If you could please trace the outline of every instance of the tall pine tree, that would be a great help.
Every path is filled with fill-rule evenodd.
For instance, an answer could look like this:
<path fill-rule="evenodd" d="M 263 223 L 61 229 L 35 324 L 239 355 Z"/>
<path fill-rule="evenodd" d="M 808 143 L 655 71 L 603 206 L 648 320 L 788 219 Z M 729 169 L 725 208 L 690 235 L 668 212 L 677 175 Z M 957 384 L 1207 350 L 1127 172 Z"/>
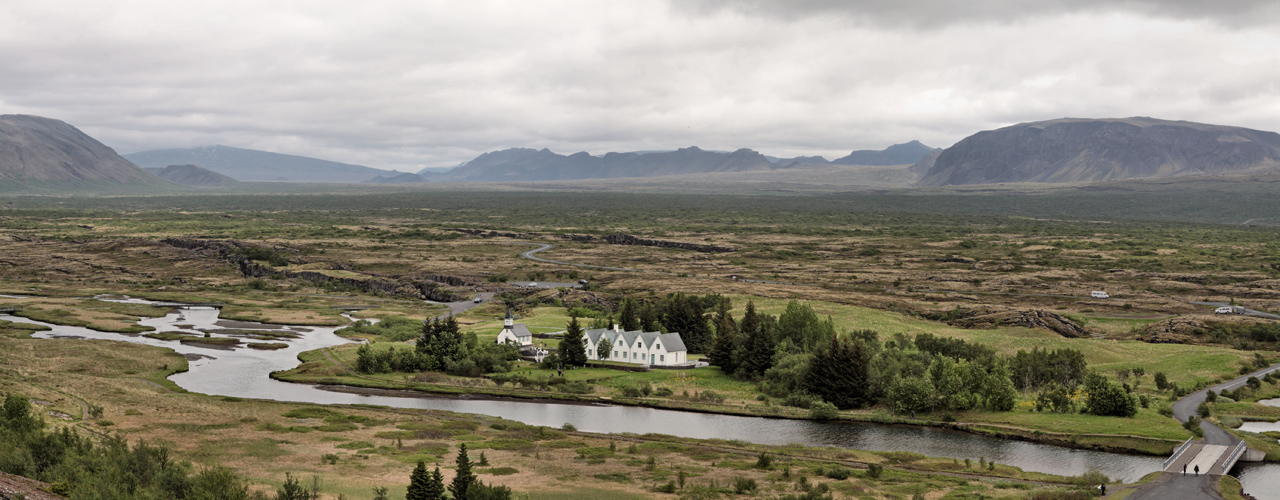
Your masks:
<path fill-rule="evenodd" d="M 467 498 L 467 490 L 477 481 L 477 477 L 472 473 L 471 469 L 472 465 L 467 454 L 466 443 L 461 443 L 456 461 L 456 474 L 448 488 L 451 495 L 456 499 L 463 499 Z"/>
<path fill-rule="evenodd" d="M 862 408 L 871 403 L 868 386 L 871 357 L 872 352 L 863 340 L 844 337 L 832 337 L 828 348 L 818 350 L 814 353 L 805 382 L 805 389 L 841 409 Z"/>
<path fill-rule="evenodd" d="M 620 325 L 624 331 L 633 331 L 640 330 L 642 326 L 634 299 L 626 298 L 623 302 L 620 314 Z"/>
<path fill-rule="evenodd" d="M 666 310 L 663 316 L 663 324 L 669 332 L 679 332 L 689 354 L 705 354 L 710 352 L 713 343 L 702 300 L 695 296 L 690 296 L 677 292 L 668 297 L 666 305 Z"/>
<path fill-rule="evenodd" d="M 566 332 L 562 337 L 559 344 L 559 356 L 564 364 L 572 366 L 585 366 L 588 359 L 586 352 L 586 338 L 576 316 L 573 316 L 570 321 L 566 326 Z"/>
<path fill-rule="evenodd" d="M 438 497 L 432 498 L 429 494 L 432 479 L 425 466 L 425 462 L 420 460 L 411 474 L 410 481 L 406 494 L 406 500 L 437 500 Z"/>
<path fill-rule="evenodd" d="M 733 374 L 737 367 L 734 358 L 734 351 L 737 347 L 737 326 L 730 313 L 730 299 L 724 298 L 718 308 L 715 323 L 716 330 L 715 343 L 711 355 L 711 364 L 721 367 L 722 371 L 727 374 Z"/>
<path fill-rule="evenodd" d="M 445 492 L 446 490 L 444 483 L 444 479 L 439 467 L 436 467 L 431 475 L 430 482 L 426 492 L 426 500 L 446 500 Z"/>

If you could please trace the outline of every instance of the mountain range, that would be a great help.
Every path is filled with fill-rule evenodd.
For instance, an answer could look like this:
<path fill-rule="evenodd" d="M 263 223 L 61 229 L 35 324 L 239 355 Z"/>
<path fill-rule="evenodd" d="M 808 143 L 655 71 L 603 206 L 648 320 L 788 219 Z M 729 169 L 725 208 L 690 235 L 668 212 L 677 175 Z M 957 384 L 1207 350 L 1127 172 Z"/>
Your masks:
<path fill-rule="evenodd" d="M 307 157 L 216 145 L 190 148 L 152 150 L 128 154 L 123 157 L 144 168 L 162 168 L 172 165 L 197 165 L 240 181 L 272 181 L 338 183 L 358 183 L 376 176 L 396 176 L 398 172 Z"/>
<path fill-rule="evenodd" d="M 821 164 L 850 165 L 910 165 L 936 150 L 914 141 L 878 151 L 871 150 L 855 151 L 849 155 L 830 162 L 819 156 L 789 158 L 785 159 L 768 157 L 746 148 L 731 152 L 708 151 L 693 146 L 672 151 L 609 153 L 596 157 L 585 152 L 563 155 L 544 149 L 515 148 L 486 153 L 450 171 L 430 176 L 426 180 L 441 182 L 512 181 L 537 181 L 616 178 L 735 172 L 759 172 L 802 165 Z M 387 179 L 372 182 L 398 182 Z"/>
<path fill-rule="evenodd" d="M 160 179 L 118 155 L 115 151 L 63 121 L 28 115 L 0 115 L 0 180 L 12 182 L 42 182 L 75 184 L 87 182 L 98 183 L 140 184 L 163 183 Z"/>
<path fill-rule="evenodd" d="M 1068 118 L 1019 124 L 971 135 L 933 157 L 927 157 L 911 169 L 926 172 L 917 185 L 932 186 L 1026 182 L 1048 183 L 1091 182 L 1122 179 L 1157 178 L 1203 174 L 1235 173 L 1280 167 L 1280 134 L 1236 127 L 1138 117 L 1117 119 L 1084 119 Z"/>

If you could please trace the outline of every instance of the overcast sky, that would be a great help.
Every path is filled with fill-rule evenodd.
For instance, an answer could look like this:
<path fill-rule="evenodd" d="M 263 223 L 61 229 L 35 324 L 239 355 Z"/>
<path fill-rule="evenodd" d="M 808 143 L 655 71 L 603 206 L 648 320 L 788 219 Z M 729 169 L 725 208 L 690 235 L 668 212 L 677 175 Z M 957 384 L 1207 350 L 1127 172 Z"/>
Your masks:
<path fill-rule="evenodd" d="M 1034 0 L 827 1 L 810 0 L 393 1 L 6 0 L 0 4 L 0 114 L 21 113 L 64 119 L 122 153 L 161 148 L 222 144 L 409 171 L 467 161 L 482 152 L 511 147 L 549 148 L 560 153 L 671 149 L 692 145 L 722 151 L 746 147 L 774 156 L 823 155 L 832 160 L 854 149 L 877 149 L 914 139 L 943 148 L 979 130 L 1051 118 L 1153 116 L 1280 131 L 1280 2 L 1225 0 L 1148 1 Z"/>

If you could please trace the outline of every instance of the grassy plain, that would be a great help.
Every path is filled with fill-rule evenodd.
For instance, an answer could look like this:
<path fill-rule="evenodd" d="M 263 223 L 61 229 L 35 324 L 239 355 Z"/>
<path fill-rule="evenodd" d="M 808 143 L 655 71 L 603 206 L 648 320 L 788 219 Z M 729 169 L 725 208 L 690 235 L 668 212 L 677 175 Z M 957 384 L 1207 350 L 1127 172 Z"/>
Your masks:
<path fill-rule="evenodd" d="M 544 291 L 547 301 L 615 303 L 622 294 L 719 293 L 731 297 L 738 317 L 749 299 L 765 312 L 776 315 L 793 297 L 809 304 L 843 330 L 870 329 L 889 335 L 928 333 L 980 342 L 1008 355 L 1022 348 L 1080 348 L 1091 366 L 1114 378 L 1119 369 L 1145 368 L 1135 390 L 1155 400 L 1133 420 L 1031 412 L 1025 400 L 1014 412 L 953 414 L 976 431 L 1088 446 L 1121 441 L 1120 447 L 1152 453 L 1187 433 L 1157 410 L 1168 402 L 1153 388 L 1152 375 L 1159 370 L 1179 385 L 1192 386 L 1222 379 L 1276 344 L 1207 334 L 1216 324 L 1237 325 L 1254 319 L 1202 316 L 1213 308 L 1189 301 L 1234 301 L 1254 309 L 1280 313 L 1280 246 L 1276 226 L 1280 213 L 1271 199 L 1277 178 L 1238 180 L 1227 179 L 1107 184 L 1059 189 L 1020 187 L 767 196 L 480 191 L 471 186 L 407 188 L 332 188 L 332 194 L 301 188 L 286 196 L 241 192 L 100 198 L 6 197 L 0 216 L 0 296 L 0 306 L 22 306 L 19 314 L 47 322 L 138 333 L 136 320 L 165 310 L 84 299 L 100 294 L 226 303 L 222 318 L 306 325 L 343 325 L 340 307 L 365 306 L 356 317 L 433 317 L 445 309 L 391 289 L 362 291 L 351 282 L 432 283 L 463 296 L 507 290 L 508 280 L 563 281 L 590 279 L 592 291 Z M 54 405 L 50 409 L 79 418 L 84 410 L 55 377 L 81 377 L 74 395 L 98 394 L 89 388 L 108 377 L 112 426 L 86 427 L 142 429 L 138 437 L 173 438 L 184 454 L 203 446 L 211 454 L 222 440 L 241 439 L 231 449 L 282 439 L 253 453 L 266 457 L 283 448 L 285 464 L 307 449 L 294 471 L 324 470 L 318 464 L 323 432 L 260 434 L 257 425 L 315 426 L 275 416 L 293 407 L 261 402 L 229 402 L 176 392 L 164 394 L 215 416 L 199 425 L 223 425 L 254 417 L 256 423 L 209 430 L 211 443 L 183 442 L 152 424 L 167 418 L 160 410 L 122 415 L 156 384 L 176 390 L 163 376 L 163 362 L 128 376 L 79 376 L 80 362 L 68 353 L 50 358 L 43 374 L 5 362 L 5 380 Z M 419 388 L 447 392 L 522 392 L 528 397 L 593 397 L 628 402 L 620 391 L 643 383 L 672 388 L 673 397 L 629 402 L 710 411 L 805 418 L 806 412 L 761 399 L 754 385 L 727 377 L 714 368 L 637 374 L 603 369 L 576 370 L 569 377 L 597 383 L 591 395 L 565 395 L 472 381 L 416 382 L 408 374 L 353 377 L 314 351 L 289 377 L 298 380 Z M 971 329 L 925 318 L 957 309 L 982 312 L 1047 311 L 1077 322 L 1088 335 L 1069 339 L 1051 331 L 1010 324 Z M 167 244 L 165 238 L 229 241 L 270 252 L 286 262 L 262 278 L 245 277 L 223 255 Z M 733 247 L 734 252 L 712 253 L 565 239 L 566 235 L 602 236 L 620 232 L 655 239 Z M 564 483 L 514 483 L 537 495 L 597 488 L 648 496 L 643 487 L 592 478 Z M 491 302 L 458 316 L 465 329 L 489 341 L 499 330 L 503 309 Z M 518 311 L 536 334 L 563 330 L 568 308 L 547 305 Z M 633 269 L 616 271 L 528 261 L 517 254 L 529 248 L 515 240 L 555 244 L 539 256 L 560 261 Z M 354 461 L 338 475 L 367 486 L 383 476 L 360 476 L 368 463 Z M 1145 343 L 1166 323 L 1187 320 L 1191 326 L 1162 339 L 1176 343 Z M 285 275 L 305 270 L 348 281 L 319 283 Z M 469 236 L 455 229 L 482 229 L 519 234 L 492 238 Z M 237 465 L 271 471 L 258 480 L 278 480 L 284 469 L 247 462 Z M 851 419 L 893 419 L 882 410 L 844 413 Z M 347 366 L 353 365 L 351 348 L 336 348 L 330 354 Z M 104 343 L 94 351 L 132 353 L 136 347 Z M 723 395 L 723 403 L 694 400 L 704 390 Z M 1107 290 L 1114 299 L 1091 299 L 1090 290 Z M 346 440 L 369 439 L 360 428 Z M 546 375 L 524 365 L 519 373 Z M 1250 406 L 1234 413 L 1266 412 Z"/>

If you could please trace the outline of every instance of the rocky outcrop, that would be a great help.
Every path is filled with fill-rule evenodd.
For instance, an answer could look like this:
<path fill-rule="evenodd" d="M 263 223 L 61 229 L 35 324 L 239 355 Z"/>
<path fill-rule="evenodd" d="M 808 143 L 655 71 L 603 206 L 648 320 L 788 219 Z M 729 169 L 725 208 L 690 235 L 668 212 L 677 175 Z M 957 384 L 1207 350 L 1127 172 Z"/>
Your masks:
<path fill-rule="evenodd" d="M 65 497 L 49 492 L 51 485 L 24 477 L 0 472 L 0 499 L 7 500 L 22 498 L 29 500 L 66 500 Z"/>
<path fill-rule="evenodd" d="M 530 238 L 540 236 L 536 233 L 517 233 L 509 232 L 489 231 L 477 229 L 451 228 L 450 230 L 473 236 L 478 236 L 484 238 L 504 237 L 511 238 Z"/>
<path fill-rule="evenodd" d="M 925 313 L 927 318 L 943 321 L 950 325 L 962 328 L 994 328 L 1002 326 L 1015 326 L 1046 329 L 1068 338 L 1076 338 L 1085 337 L 1089 335 L 1081 326 L 1069 319 L 1050 311 L 1038 310 L 997 310 L 990 308 L 975 308 L 971 309 L 959 309 L 943 312 Z"/>
<path fill-rule="evenodd" d="M 562 234 L 560 239 L 567 239 L 573 242 L 602 242 L 610 244 L 631 244 L 631 246 L 648 247 L 677 248 L 690 249 L 695 252 L 718 253 L 737 252 L 737 248 L 723 247 L 714 246 L 714 244 L 706 244 L 675 242 L 669 242 L 663 239 L 648 239 L 633 237 L 629 234 L 616 233 L 602 238 L 587 234 Z"/>
<path fill-rule="evenodd" d="M 332 282 L 340 283 L 366 293 L 380 292 L 396 296 L 423 299 L 441 302 L 451 302 L 466 300 L 465 296 L 441 286 L 472 287 L 483 286 L 472 280 L 455 276 L 424 274 L 421 279 L 394 277 L 389 278 L 370 276 L 366 279 L 333 276 L 319 271 L 287 271 L 260 264 L 241 254 L 241 249 L 251 246 L 240 242 L 230 241 L 202 240 L 185 238 L 171 238 L 160 241 L 168 245 L 189 250 L 207 258 L 217 258 L 236 266 L 241 275 L 252 278 L 279 277 L 289 279 L 299 279 L 321 284 Z"/>
<path fill-rule="evenodd" d="M 1062 119 L 1020 124 L 975 134 L 942 151 L 918 185 L 932 186 L 1024 182 L 1052 183 L 1100 181 L 1139 178 L 1157 178 L 1201 174 L 1228 173 L 1280 168 L 1280 134 L 1243 128 L 1135 117 L 1120 119 Z"/>

